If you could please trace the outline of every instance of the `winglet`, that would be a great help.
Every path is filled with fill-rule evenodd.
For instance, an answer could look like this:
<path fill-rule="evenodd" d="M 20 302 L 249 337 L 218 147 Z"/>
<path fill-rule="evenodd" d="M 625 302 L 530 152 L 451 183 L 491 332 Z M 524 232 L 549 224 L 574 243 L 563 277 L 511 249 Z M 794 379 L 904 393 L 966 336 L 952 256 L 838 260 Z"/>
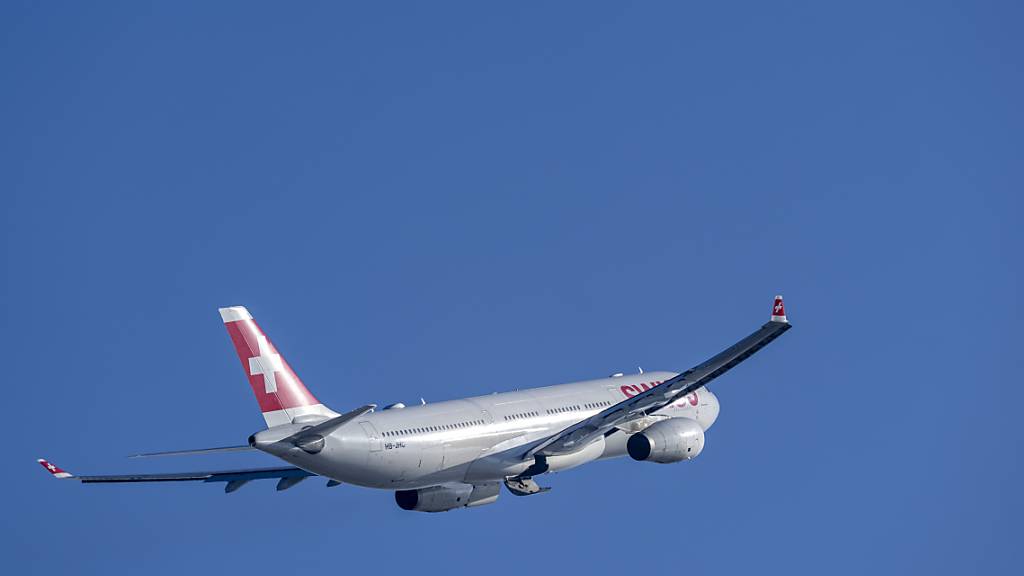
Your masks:
<path fill-rule="evenodd" d="M 782 295 L 776 295 L 774 301 L 771 319 L 771 321 L 776 322 L 788 323 L 786 315 Z"/>
<path fill-rule="evenodd" d="M 73 475 L 60 468 L 44 459 L 38 459 L 37 462 L 41 465 L 50 473 L 55 477 L 59 479 L 72 478 Z"/>

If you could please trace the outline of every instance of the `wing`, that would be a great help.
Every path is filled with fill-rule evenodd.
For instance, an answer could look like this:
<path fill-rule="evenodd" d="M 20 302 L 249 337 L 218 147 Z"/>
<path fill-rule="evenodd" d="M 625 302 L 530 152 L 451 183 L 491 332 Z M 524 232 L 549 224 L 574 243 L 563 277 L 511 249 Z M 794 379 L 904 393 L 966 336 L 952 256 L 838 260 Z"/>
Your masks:
<path fill-rule="evenodd" d="M 525 457 L 558 455 L 576 452 L 622 423 L 653 412 L 702 387 L 740 363 L 777 338 L 791 327 L 786 317 L 781 296 L 776 296 L 770 321 L 743 339 L 701 364 L 641 393 L 571 426 L 531 447 L 526 453 Z"/>
<path fill-rule="evenodd" d="M 83 483 L 113 483 L 200 481 L 205 482 L 226 482 L 225 492 L 233 492 L 249 481 L 259 479 L 279 479 L 278 490 L 283 490 L 291 487 L 307 477 L 317 475 L 296 467 L 262 468 L 245 469 L 225 471 L 114 475 L 92 475 L 76 476 L 43 459 L 38 459 L 39 463 L 56 478 L 77 480 Z"/>

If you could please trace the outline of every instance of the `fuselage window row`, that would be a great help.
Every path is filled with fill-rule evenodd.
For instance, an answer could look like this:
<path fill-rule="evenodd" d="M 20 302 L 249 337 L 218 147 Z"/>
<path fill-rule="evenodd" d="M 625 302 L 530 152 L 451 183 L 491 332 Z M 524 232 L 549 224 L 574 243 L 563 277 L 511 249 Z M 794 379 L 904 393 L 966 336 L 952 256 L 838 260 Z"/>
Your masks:
<path fill-rule="evenodd" d="M 521 419 L 530 417 L 534 417 L 538 415 L 538 413 L 533 411 L 528 412 L 518 413 L 504 416 L 504 421 L 509 421 Z"/>
<path fill-rule="evenodd" d="M 553 409 L 548 409 L 547 412 L 549 414 L 554 414 L 571 412 L 576 411 L 583 409 L 580 405 L 573 405 L 571 406 L 561 407 Z"/>
<path fill-rule="evenodd" d="M 475 420 L 451 424 L 405 429 L 394 431 L 388 431 L 383 434 L 386 436 L 404 436 L 413 434 L 424 433 L 464 428 L 476 425 L 480 425 L 484 424 L 484 420 Z"/>
<path fill-rule="evenodd" d="M 484 420 L 474 420 L 442 425 L 423 427 L 404 429 L 384 432 L 384 436 L 390 437 L 449 430 L 460 429 L 476 425 L 480 425 L 484 424 Z M 595 409 L 605 407 L 612 404 L 608 401 L 601 401 L 599 402 L 568 406 L 551 409 L 546 409 L 547 414 L 558 414 L 588 409 Z M 504 416 L 504 421 L 510 421 L 539 416 L 539 412 L 533 411 L 528 411 Z"/>

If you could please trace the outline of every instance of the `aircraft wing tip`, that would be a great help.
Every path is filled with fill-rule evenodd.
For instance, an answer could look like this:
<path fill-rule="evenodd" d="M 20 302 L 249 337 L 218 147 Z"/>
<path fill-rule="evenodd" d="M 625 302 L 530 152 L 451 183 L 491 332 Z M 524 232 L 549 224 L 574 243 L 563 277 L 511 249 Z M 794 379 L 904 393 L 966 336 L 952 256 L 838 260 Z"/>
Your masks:
<path fill-rule="evenodd" d="M 772 310 L 771 321 L 776 322 L 788 323 L 788 319 L 787 319 L 782 295 L 780 294 L 775 296 Z"/>
<path fill-rule="evenodd" d="M 73 475 L 58 467 L 45 459 L 40 458 L 36 461 L 42 466 L 53 476 L 59 479 L 71 478 Z"/>

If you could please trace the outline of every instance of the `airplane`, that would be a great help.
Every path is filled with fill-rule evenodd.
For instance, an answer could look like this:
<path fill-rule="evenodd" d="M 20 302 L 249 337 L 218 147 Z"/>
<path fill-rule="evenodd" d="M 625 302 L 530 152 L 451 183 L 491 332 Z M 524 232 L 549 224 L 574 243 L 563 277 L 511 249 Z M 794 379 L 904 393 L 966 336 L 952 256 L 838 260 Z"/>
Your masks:
<path fill-rule="evenodd" d="M 140 454 L 136 457 L 205 454 L 255 450 L 278 457 L 290 466 L 203 472 L 76 476 L 43 459 L 37 461 L 55 477 L 89 483 L 196 481 L 225 483 L 225 493 L 233 492 L 254 479 L 278 479 L 277 490 L 285 490 L 314 475 L 327 479 L 328 488 L 344 483 L 394 491 L 397 506 L 407 511 L 438 512 L 484 505 L 497 501 L 502 483 L 512 495 L 527 496 L 548 491 L 535 480 L 544 474 L 567 470 L 593 461 L 627 455 L 638 462 L 673 463 L 695 459 L 705 447 L 705 435 L 719 415 L 719 400 L 706 386 L 790 329 L 781 295 L 775 297 L 769 322 L 703 363 L 681 373 L 665 372 L 616 373 L 607 378 L 410 406 L 396 403 L 378 410 L 371 403 L 339 415 L 314 397 L 244 306 L 220 308 L 220 314 L 265 419 L 267 428 L 251 435 L 245 445 Z"/>

